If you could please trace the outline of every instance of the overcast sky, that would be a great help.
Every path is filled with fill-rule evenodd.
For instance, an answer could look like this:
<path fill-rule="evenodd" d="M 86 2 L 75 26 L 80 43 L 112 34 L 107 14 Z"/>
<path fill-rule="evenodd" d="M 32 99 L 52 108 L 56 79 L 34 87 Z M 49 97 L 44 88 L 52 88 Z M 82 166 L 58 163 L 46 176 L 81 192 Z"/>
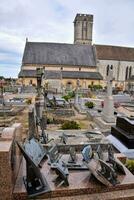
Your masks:
<path fill-rule="evenodd" d="M 21 62 L 26 38 L 27 36 L 29 41 L 59 42 L 68 43 L 73 43 L 73 22 L 74 18 L 77 13 L 90 14 L 94 14 L 93 39 L 93 43 L 98 44 L 106 44 L 126 46 L 134 47 L 134 0 L 0 0 L 0 76 L 2 75 L 6 77 L 17 77 L 19 71 L 21 66 Z"/>

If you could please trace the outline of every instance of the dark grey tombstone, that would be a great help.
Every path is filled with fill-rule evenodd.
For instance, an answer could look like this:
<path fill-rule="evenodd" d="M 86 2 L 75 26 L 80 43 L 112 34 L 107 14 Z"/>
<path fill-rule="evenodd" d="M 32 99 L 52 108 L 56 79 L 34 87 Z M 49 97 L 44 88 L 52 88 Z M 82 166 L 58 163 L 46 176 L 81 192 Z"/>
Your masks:
<path fill-rule="evenodd" d="M 69 186 L 68 177 L 69 174 L 68 169 L 65 164 L 64 162 L 64 167 L 62 164 L 58 163 L 54 163 L 54 167 L 55 171 L 58 176 L 55 180 L 55 184 L 59 187 L 64 184 L 64 186 Z"/>
<path fill-rule="evenodd" d="M 33 105 L 32 107 L 31 105 L 29 108 L 28 116 L 29 130 L 29 139 L 33 138 L 34 136 L 36 138 L 37 137 L 37 133 L 36 120 L 34 109 Z"/>
<path fill-rule="evenodd" d="M 102 169 L 98 170 L 98 174 L 100 174 L 102 176 L 113 185 L 115 185 L 119 183 L 119 181 L 117 179 L 117 175 L 114 169 L 105 162 L 104 161 L 99 159 L 100 164 L 101 168 Z"/>
<path fill-rule="evenodd" d="M 41 136 L 40 139 L 41 139 L 41 143 L 46 144 L 49 142 L 48 138 L 48 134 L 45 133 L 46 126 L 47 122 L 47 120 L 43 115 L 42 118 L 40 120 Z"/>
<path fill-rule="evenodd" d="M 48 153 L 49 159 L 49 163 L 48 161 L 49 164 L 54 163 L 60 162 L 59 161 L 61 157 L 61 156 L 58 151 L 58 149 L 56 145 L 54 145 L 49 149 Z"/>
<path fill-rule="evenodd" d="M 22 153 L 26 161 L 26 177 L 23 177 L 24 183 L 29 197 L 34 197 L 38 195 L 42 195 L 41 194 L 50 192 L 50 188 L 45 178 L 41 173 L 39 168 L 35 161 L 33 161 L 33 160 L 25 150 L 22 145 L 18 142 L 17 143 L 17 144 L 20 149 L 20 150 Z"/>

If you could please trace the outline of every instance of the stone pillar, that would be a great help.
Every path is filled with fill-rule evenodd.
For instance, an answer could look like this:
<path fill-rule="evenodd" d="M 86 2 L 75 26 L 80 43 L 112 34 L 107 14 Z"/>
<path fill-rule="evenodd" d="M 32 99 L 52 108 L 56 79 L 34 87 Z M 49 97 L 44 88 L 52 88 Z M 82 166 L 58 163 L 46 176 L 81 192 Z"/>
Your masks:
<path fill-rule="evenodd" d="M 104 100 L 104 106 L 103 110 L 102 115 L 103 120 L 107 122 L 108 123 L 113 123 L 115 122 L 114 111 L 114 103 L 112 93 L 112 89 L 113 73 L 113 68 L 112 64 L 110 67 L 108 64 L 107 69 L 107 94 Z"/>
<path fill-rule="evenodd" d="M 29 108 L 28 116 L 29 128 L 29 139 L 31 139 L 33 137 L 37 137 L 37 131 L 36 122 L 35 113 L 33 105 L 32 104 Z"/>

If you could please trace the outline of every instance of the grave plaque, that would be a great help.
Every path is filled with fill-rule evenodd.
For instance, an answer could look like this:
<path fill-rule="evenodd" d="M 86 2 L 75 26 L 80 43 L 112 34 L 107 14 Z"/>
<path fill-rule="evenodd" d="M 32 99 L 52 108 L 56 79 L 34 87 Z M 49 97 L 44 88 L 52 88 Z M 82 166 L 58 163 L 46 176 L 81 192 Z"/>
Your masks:
<path fill-rule="evenodd" d="M 84 148 L 82 151 L 83 161 L 87 162 L 86 163 L 90 162 L 90 161 L 93 156 L 93 154 L 92 149 L 90 145 L 89 145 L 85 147 Z"/>
<path fill-rule="evenodd" d="M 39 168 L 36 162 L 31 158 L 33 157 L 29 155 L 24 148 L 18 141 L 17 144 L 20 149 L 20 150 L 22 153 L 26 161 L 26 177 L 23 177 L 24 183 L 29 197 L 34 197 L 41 194 L 45 193 L 50 192 L 50 188 L 45 178 L 41 173 Z"/>
<path fill-rule="evenodd" d="M 102 176 L 113 185 L 115 185 L 119 183 L 119 181 L 117 179 L 117 175 L 115 171 L 112 167 L 102 160 L 99 159 L 100 164 L 101 168 L 102 169 L 98 170 L 98 173 Z"/>
<path fill-rule="evenodd" d="M 57 185 L 59 187 L 64 184 L 65 186 L 69 186 L 68 177 L 69 174 L 68 169 L 65 164 L 65 162 L 63 166 L 61 163 L 54 163 L 55 171 L 58 176 L 55 181 L 55 182 Z"/>
<path fill-rule="evenodd" d="M 77 161 L 77 157 L 76 152 L 74 147 L 70 147 L 69 151 L 70 155 L 68 162 L 69 163 L 76 163 Z"/>
<path fill-rule="evenodd" d="M 126 174 L 124 169 L 122 165 L 115 159 L 112 145 L 108 145 L 108 161 L 111 165 L 112 164 L 113 167 L 115 171 L 125 175 Z"/>
<path fill-rule="evenodd" d="M 61 156 L 58 151 L 58 149 L 56 145 L 53 145 L 48 152 L 50 163 L 51 165 L 51 163 L 55 163 L 59 162 L 59 161 L 61 157 Z"/>
<path fill-rule="evenodd" d="M 61 138 L 60 142 L 63 142 L 61 143 L 66 144 L 68 139 L 68 136 L 64 133 L 63 132 L 61 136 L 58 136 Z"/>

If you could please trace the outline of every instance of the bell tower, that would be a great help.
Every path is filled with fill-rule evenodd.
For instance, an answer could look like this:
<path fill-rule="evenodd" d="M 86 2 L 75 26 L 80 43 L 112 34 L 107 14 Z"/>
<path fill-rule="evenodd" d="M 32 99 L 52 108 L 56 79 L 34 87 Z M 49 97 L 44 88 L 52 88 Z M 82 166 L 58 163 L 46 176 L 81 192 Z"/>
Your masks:
<path fill-rule="evenodd" d="M 74 20 L 74 44 L 90 44 L 91 46 L 92 42 L 92 37 L 93 21 L 93 15 L 85 14 L 77 14 Z"/>

